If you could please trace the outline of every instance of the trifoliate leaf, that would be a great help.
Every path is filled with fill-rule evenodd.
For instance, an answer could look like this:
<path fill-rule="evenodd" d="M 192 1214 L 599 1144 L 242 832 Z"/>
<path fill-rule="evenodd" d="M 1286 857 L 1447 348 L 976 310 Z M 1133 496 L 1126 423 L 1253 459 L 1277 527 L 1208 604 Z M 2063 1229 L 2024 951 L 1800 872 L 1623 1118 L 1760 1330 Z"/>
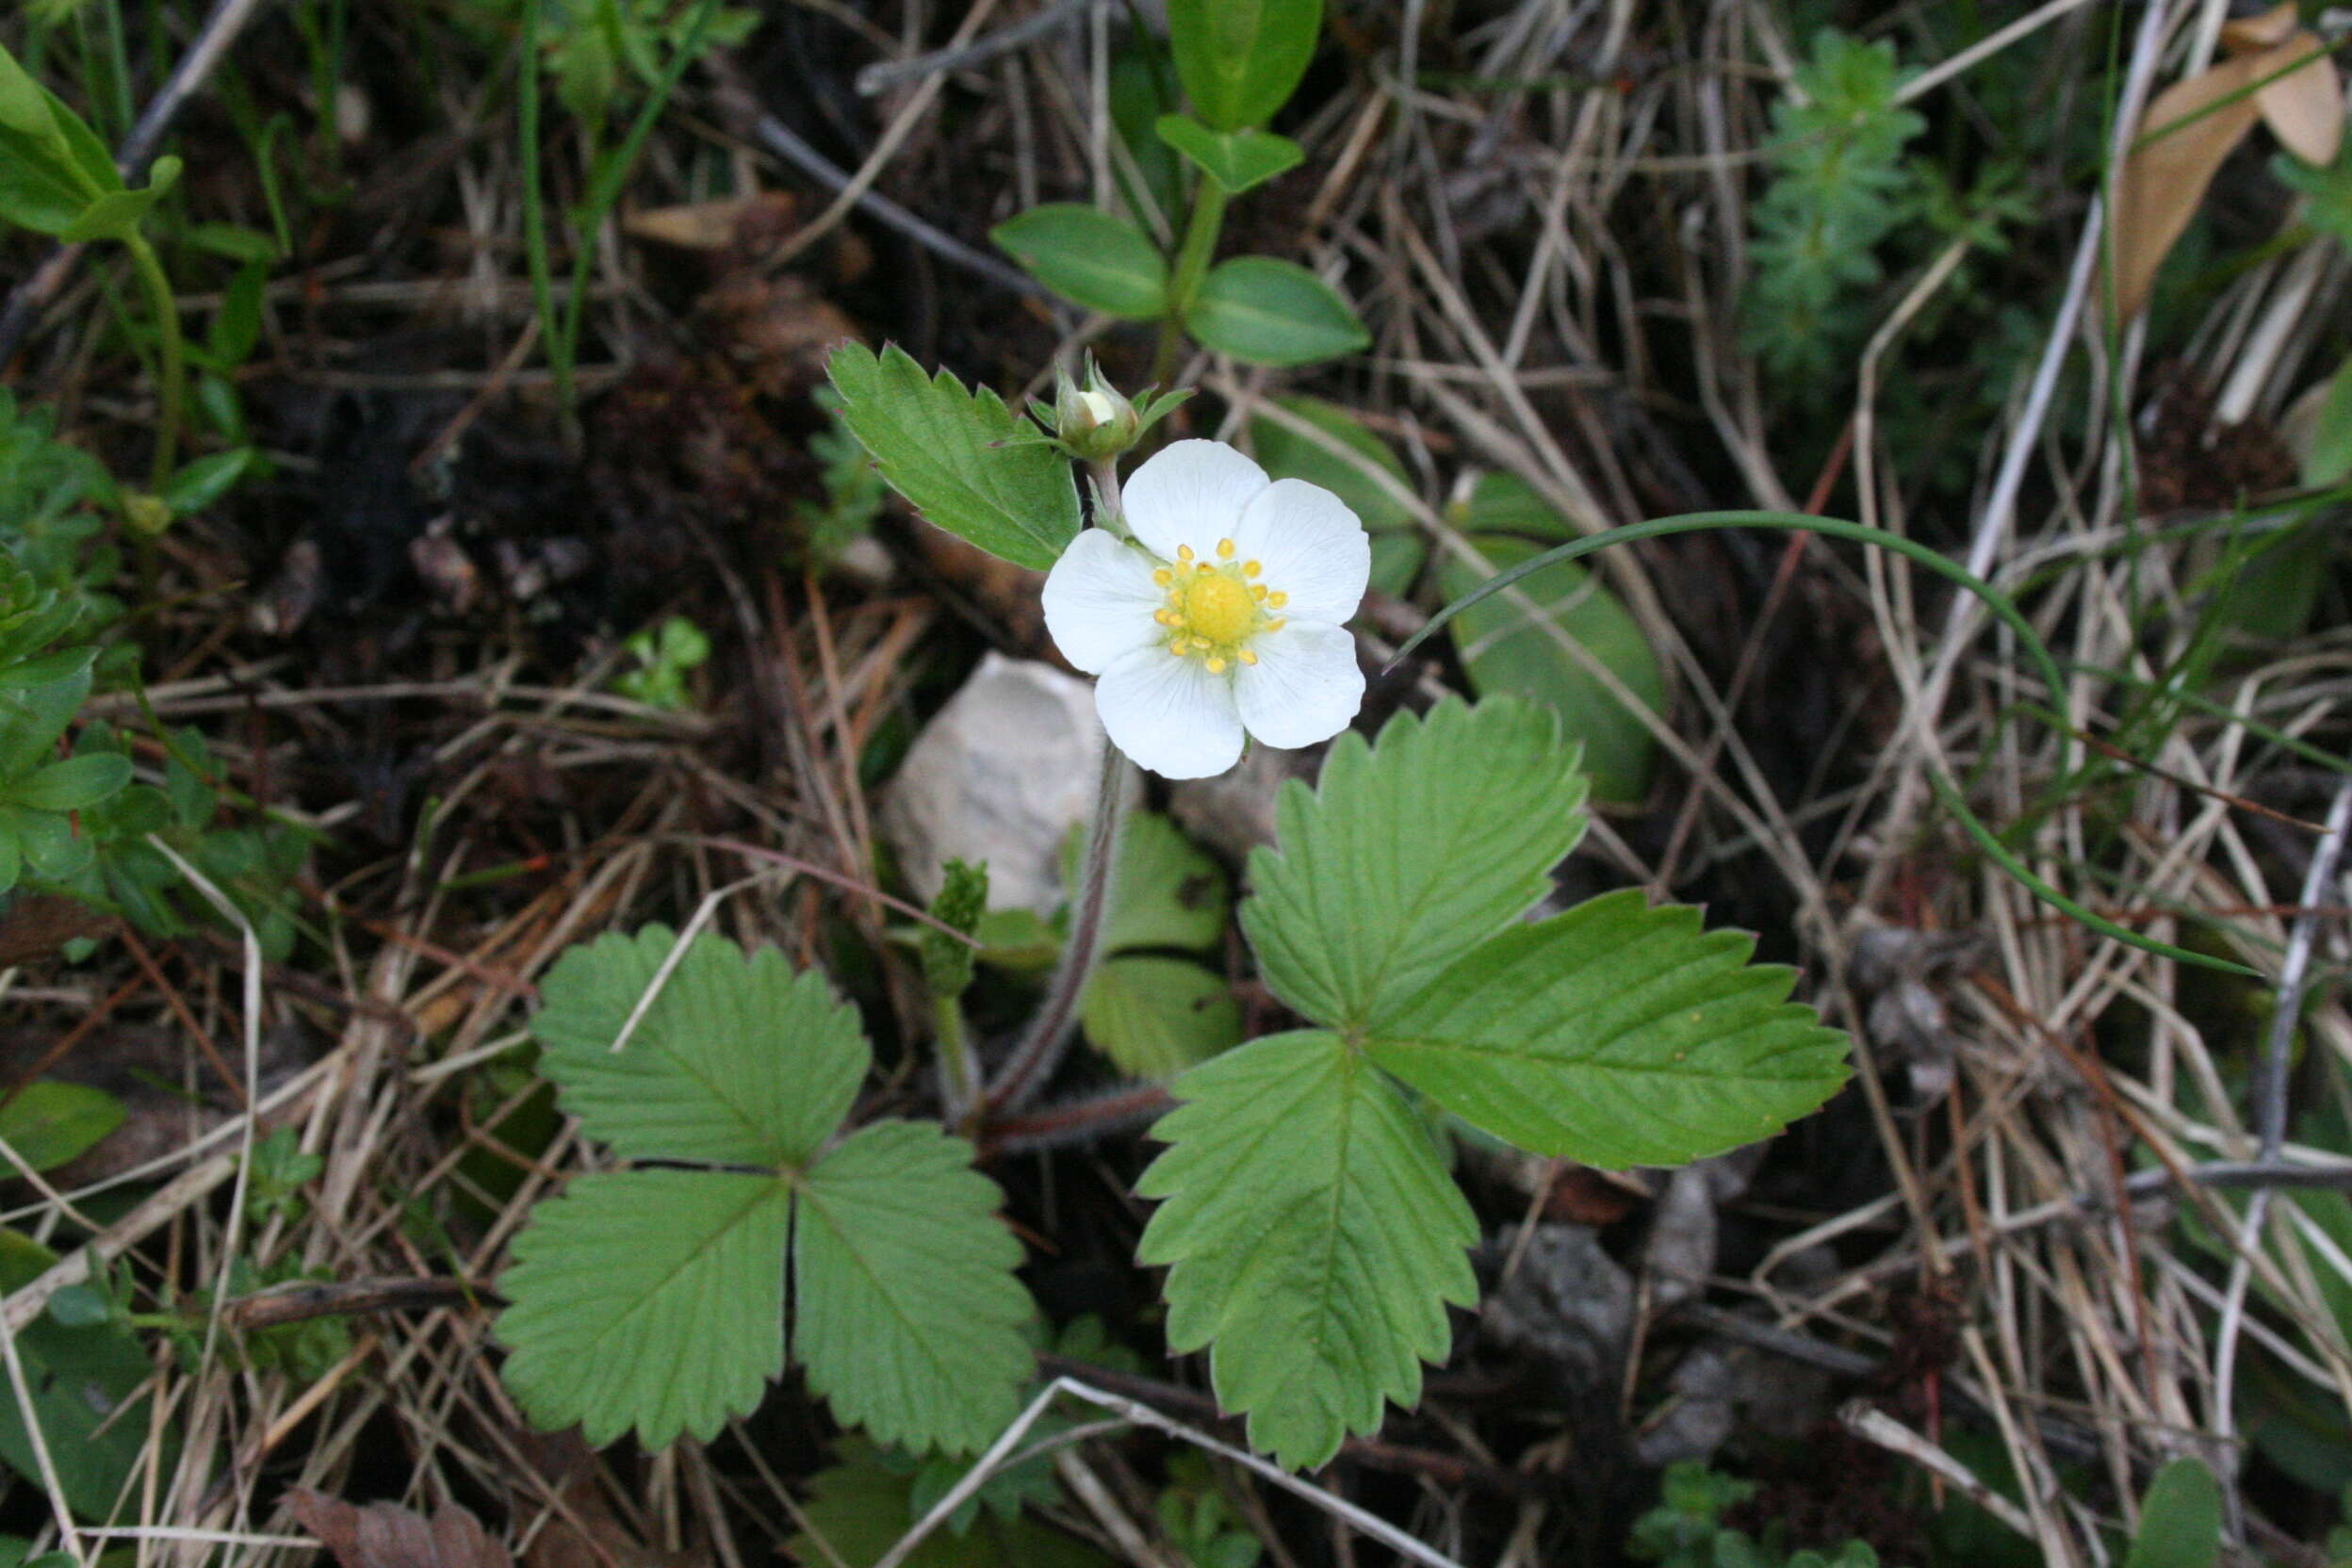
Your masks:
<path fill-rule="evenodd" d="M 1138 1194 L 1163 1199 L 1136 1252 L 1146 1266 L 1169 1266 L 1168 1337 L 1172 1352 L 1210 1346 L 1216 1396 L 1226 1410 L 1248 1414 L 1250 1444 L 1291 1468 L 1319 1466 L 1350 1433 L 1377 1429 L 1385 1397 L 1410 1407 L 1420 1396 L 1422 1361 L 1442 1362 L 1450 1345 L 1446 1305 L 1473 1303 L 1478 1289 L 1465 1254 L 1478 1227 L 1422 1122 L 1386 1077 L 1336 1036 L 1316 1030 L 1264 1037 L 1188 1071 L 1171 1086 L 1182 1106 L 1156 1124 L 1152 1135 L 1170 1145 L 1135 1184 Z"/>
<path fill-rule="evenodd" d="M 1230 890 L 1225 871 L 1166 816 L 1136 810 L 1123 824 L 1109 906 L 1102 936 L 1102 950 L 1112 953 L 1137 948 L 1172 948 L 1205 951 L 1216 947 L 1223 935 L 1230 904 Z M 1065 887 L 1077 887 L 1084 844 L 1084 831 L 1075 831 L 1065 841 L 1061 858 Z"/>
<path fill-rule="evenodd" d="M 578 1177 L 555 1199 L 540 1203 L 513 1244 L 514 1260 L 498 1282 L 511 1304 L 497 1320 L 497 1334 L 510 1348 L 503 1377 L 532 1421 L 551 1430 L 580 1423 L 590 1443 L 601 1446 L 632 1427 L 647 1449 L 664 1446 L 683 1429 L 707 1442 L 729 1417 L 749 1413 L 782 1367 L 783 1258 L 792 1218 L 792 1188 L 777 1178 L 710 1171 L 645 1169 Z"/>
<path fill-rule="evenodd" d="M 1078 498 L 1068 461 L 1049 446 L 999 446 L 1025 425 L 986 386 L 969 392 L 945 369 L 931 379 L 903 350 L 888 346 L 880 357 L 853 342 L 833 351 L 827 372 L 844 400 L 841 417 L 876 460 L 885 479 L 935 525 L 992 554 L 1037 570 L 1050 570 L 1081 527 Z"/>
<path fill-rule="evenodd" d="M 871 1568 L 906 1535 L 918 1515 L 912 1497 L 916 1477 L 891 1470 L 864 1440 L 852 1437 L 837 1444 L 838 1462 L 808 1479 L 809 1494 L 796 1517 L 805 1528 L 785 1543 L 785 1552 L 805 1568 Z M 1106 1560 L 1085 1545 L 1028 1519 L 1004 1520 L 983 1514 L 967 1533 L 937 1530 L 903 1560 L 904 1568 L 1105 1568 Z"/>
<path fill-rule="evenodd" d="M 1291 1006 L 1319 1021 L 1349 1029 L 1408 999 L 1461 955 L 1522 916 L 1547 890 L 1549 869 L 1572 848 L 1583 831 L 1585 782 L 1552 714 L 1510 698 L 1489 698 L 1473 708 L 1448 699 L 1423 720 L 1402 713 L 1383 727 L 1376 748 L 1346 732 L 1331 745 L 1315 792 L 1296 781 L 1285 785 L 1278 808 L 1278 844 L 1250 856 L 1251 896 L 1242 905 L 1241 920 L 1267 983 Z"/>
<path fill-rule="evenodd" d="M 978 1450 L 993 1440 L 1017 1412 L 1019 1390 L 1035 1366 L 1018 1328 L 1032 1313 L 1028 1295 L 1013 1275 L 1021 1249 L 996 1215 L 1002 1197 L 994 1184 L 971 1168 L 972 1148 L 931 1124 L 883 1121 L 871 1124 L 825 1154 L 800 1180 L 801 1202 L 793 1237 L 795 1307 L 791 1344 L 812 1390 L 825 1396 L 842 1424 L 861 1425 L 878 1440 L 918 1449 Z"/>
<path fill-rule="evenodd" d="M 1822 1025 L 1813 1009 L 1786 1001 L 1794 976 L 1786 967 L 1747 964 L 1754 939 L 1742 932 L 1701 930 L 1698 911 L 1685 906 L 1649 907 L 1639 889 L 1596 897 L 1561 915 L 1500 934 L 1453 965 L 1415 998 L 1367 1025 L 1368 1057 L 1470 1123 L 1531 1151 L 1605 1168 L 1677 1164 L 1759 1139 L 1822 1104 L 1846 1077 L 1844 1036 Z"/>
<path fill-rule="evenodd" d="M 532 1029 L 545 1049 L 542 1069 L 559 1086 L 564 1108 L 580 1118 L 584 1131 L 626 1157 L 784 1166 L 807 1160 L 845 1117 L 872 1058 L 857 1017 L 814 972 L 796 975 L 780 951 L 764 947 L 749 956 L 726 938 L 702 935 L 672 972 L 619 1052 L 612 1049 L 676 942 L 668 927 L 649 925 L 633 936 L 614 934 L 567 952 L 547 978 Z"/>
<path fill-rule="evenodd" d="M 1126 954 L 1107 959 L 1089 979 L 1080 1006 L 1087 1041 L 1131 1077 L 1168 1078 L 1240 1042 L 1243 1032 L 1239 1007 L 1225 979 L 1188 960 Z"/>

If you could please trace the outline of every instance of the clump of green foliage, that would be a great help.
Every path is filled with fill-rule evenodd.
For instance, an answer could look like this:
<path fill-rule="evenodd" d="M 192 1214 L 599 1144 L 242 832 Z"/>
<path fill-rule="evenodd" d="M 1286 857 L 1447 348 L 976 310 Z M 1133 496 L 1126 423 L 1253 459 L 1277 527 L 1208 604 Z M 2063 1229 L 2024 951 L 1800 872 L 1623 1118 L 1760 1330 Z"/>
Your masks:
<path fill-rule="evenodd" d="M 1781 1539 L 1783 1533 L 1777 1522 L 1766 1528 L 1762 1541 L 1723 1524 L 1724 1513 L 1754 1497 L 1758 1489 L 1755 1481 L 1717 1472 L 1702 1462 L 1690 1461 L 1670 1465 L 1663 1476 L 1660 1503 L 1636 1521 L 1627 1544 L 1628 1556 L 1670 1568 L 1879 1568 L 1879 1556 L 1867 1543 L 1851 1539 L 1830 1554 L 1809 1549 L 1788 1552 Z"/>
<path fill-rule="evenodd" d="M 1792 91 L 1773 106 L 1772 180 L 1751 209 L 1755 270 L 1743 304 L 1745 344 L 1772 371 L 1802 386 L 1850 360 L 1870 325 L 1870 295 L 1885 276 L 1877 249 L 1919 208 L 1920 183 L 1903 156 L 1905 145 L 1925 128 L 1923 118 L 1895 101 L 1903 80 L 1891 42 L 1862 43 L 1830 28 L 1815 36 L 1813 57 L 1797 71 Z"/>

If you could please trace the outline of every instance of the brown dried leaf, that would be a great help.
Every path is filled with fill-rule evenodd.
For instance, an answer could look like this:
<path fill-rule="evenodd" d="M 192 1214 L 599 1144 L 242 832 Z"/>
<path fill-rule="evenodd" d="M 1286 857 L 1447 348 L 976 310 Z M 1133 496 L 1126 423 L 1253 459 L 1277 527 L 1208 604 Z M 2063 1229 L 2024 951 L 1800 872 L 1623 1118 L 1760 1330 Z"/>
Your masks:
<path fill-rule="evenodd" d="M 2256 104 L 2263 121 L 2292 155 L 2309 164 L 2322 168 L 2333 163 L 2342 140 L 2344 118 L 2343 89 L 2337 70 L 2320 39 L 2307 31 L 2297 31 L 2278 51 L 2285 57 L 2269 67 L 2275 71 L 2287 62 L 2309 55 L 2309 63 L 2264 84 L 2257 91 Z"/>
<path fill-rule="evenodd" d="M 2141 133 L 2117 183 L 2115 237 L 2115 301 L 2118 318 L 2128 320 L 2143 307 L 2155 274 L 2195 213 L 2218 169 L 2252 127 L 2260 113 L 2249 84 L 2292 58 L 2283 46 L 2230 59 L 2197 76 L 2174 84 L 2154 100 L 2143 120 Z"/>
<path fill-rule="evenodd" d="M 661 207 L 631 213 L 623 220 L 623 231 L 630 237 L 690 251 L 716 252 L 734 244 L 740 221 L 767 197 L 752 195 Z"/>
<path fill-rule="evenodd" d="M 2232 55 L 2254 53 L 2275 47 L 2294 36 L 2298 27 L 2299 14 L 2295 0 L 2280 0 L 2279 4 L 2259 16 L 2235 19 L 2225 22 L 2219 38 L 2226 53 Z"/>
<path fill-rule="evenodd" d="M 503 1544 L 489 1534 L 472 1512 L 448 1504 L 431 1518 L 386 1502 L 362 1508 L 299 1486 L 288 1491 L 286 1506 L 302 1527 L 321 1539 L 342 1568 L 514 1568 L 512 1557 Z"/>

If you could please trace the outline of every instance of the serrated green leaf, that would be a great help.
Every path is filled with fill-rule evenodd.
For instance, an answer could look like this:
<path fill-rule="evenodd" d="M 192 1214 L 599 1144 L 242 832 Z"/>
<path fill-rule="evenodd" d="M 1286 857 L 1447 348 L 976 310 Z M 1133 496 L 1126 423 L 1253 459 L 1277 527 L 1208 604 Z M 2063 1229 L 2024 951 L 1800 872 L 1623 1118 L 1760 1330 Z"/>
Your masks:
<path fill-rule="evenodd" d="M 118 1099 L 94 1086 L 51 1080 L 40 1080 L 25 1086 L 0 1106 L 0 1138 L 35 1170 L 49 1170 L 75 1159 L 121 1126 L 126 1112 Z"/>
<path fill-rule="evenodd" d="M 986 1446 L 1017 1413 L 1019 1391 L 1035 1367 L 1019 1328 L 1033 1313 L 1029 1298 L 1013 1274 L 1021 1249 L 996 1214 L 1002 1199 L 996 1185 L 972 1168 L 972 1147 L 931 1124 L 885 1120 L 870 1124 L 825 1154 L 799 1181 L 800 1207 L 793 1235 L 794 1286 L 792 1353 L 842 1424 L 862 1426 L 878 1440 L 913 1448 L 971 1452 Z"/>
<path fill-rule="evenodd" d="M 1250 364 L 1279 368 L 1318 363 L 1360 351 L 1370 345 L 1370 335 L 1347 302 L 1315 274 L 1294 263 L 1267 256 L 1240 256 L 1219 263 L 1208 272 L 1185 315 L 1184 326 L 1202 345 Z"/>
<path fill-rule="evenodd" d="M 796 975 L 781 952 L 764 946 L 747 957 L 734 942 L 708 934 L 698 937 L 619 1052 L 611 1049 L 676 941 L 668 927 L 649 924 L 633 936 L 613 934 L 564 953 L 542 987 L 543 1006 L 531 1024 L 544 1050 L 542 1068 L 585 1132 L 628 1158 L 690 1160 L 783 1167 L 803 1163 L 839 1127 L 872 1061 L 858 1020 L 814 972 Z"/>
<path fill-rule="evenodd" d="M 2126 1568 L 2212 1568 L 2219 1554 L 2223 1524 L 2222 1498 L 2214 1476 L 2201 1462 L 2185 1457 L 2173 1460 L 2157 1473 L 2142 1501 L 2140 1527 L 2126 1560 Z"/>
<path fill-rule="evenodd" d="M 1217 130 L 1236 130 L 1264 123 L 1290 98 L 1312 57 L 1321 22 L 1321 0 L 1171 0 L 1167 8 L 1168 35 L 1179 74 L 1200 118 Z"/>
<path fill-rule="evenodd" d="M 1538 703 L 1560 714 L 1566 736 L 1580 743 L 1595 797 L 1611 802 L 1637 802 L 1648 792 L 1656 742 L 1646 726 L 1527 611 L 1501 593 L 1462 611 L 1449 626 L 1470 683 L 1480 695 L 1509 694 Z M 1589 651 L 1653 711 L 1662 711 L 1666 699 L 1663 671 L 1639 622 L 1594 577 L 1571 564 L 1547 575 L 1541 586 L 1521 587 L 1555 629 Z M 1544 547 L 1527 540 L 1480 532 L 1470 540 L 1498 573 L 1527 559 Z M 1489 576 L 1450 555 L 1439 566 L 1440 590 L 1449 602 L 1478 587 Z"/>
<path fill-rule="evenodd" d="M 1180 152 L 1230 196 L 1242 193 L 1296 167 L 1304 157 L 1303 149 L 1289 139 L 1256 128 L 1217 132 L 1187 115 L 1161 115 L 1153 126 L 1160 140 Z"/>
<path fill-rule="evenodd" d="M 1212 1376 L 1221 1407 L 1248 1416 L 1250 1444 L 1293 1469 L 1324 1463 L 1350 1432 L 1375 1431 L 1386 1398 L 1409 1407 L 1419 1399 L 1422 1361 L 1443 1362 L 1451 1340 L 1445 1307 L 1475 1302 L 1478 1288 L 1466 1256 L 1478 1225 L 1421 1121 L 1391 1083 L 1336 1036 L 1315 1030 L 1264 1037 L 1184 1073 L 1171 1087 L 1183 1104 L 1155 1126 L 1151 1135 L 1170 1145 L 1135 1184 L 1139 1195 L 1162 1199 L 1137 1249 L 1139 1263 L 1169 1266 L 1168 1343 L 1179 1354 L 1213 1345 Z"/>
<path fill-rule="evenodd" d="M 853 342 L 833 351 L 827 372 L 843 400 L 841 418 L 874 457 L 886 480 L 933 524 L 988 552 L 1032 569 L 1049 570 L 1080 530 L 1080 510 L 1069 462 L 1050 446 L 1001 446 L 1022 423 L 986 386 L 970 393 L 945 369 L 930 379 L 905 351 L 890 345 L 880 357 Z"/>
<path fill-rule="evenodd" d="M 1243 1031 L 1239 1006 L 1227 981 L 1198 964 L 1181 959 L 1128 955 L 1106 959 L 1089 979 L 1081 1003 L 1081 1021 L 1088 1042 L 1130 1076 L 1155 1079 L 1168 1078 L 1241 1042 Z"/>
<path fill-rule="evenodd" d="M 1330 748 L 1316 792 L 1292 780 L 1279 797 L 1277 847 L 1253 851 L 1249 864 L 1252 893 L 1241 906 L 1241 922 L 1268 985 L 1297 1011 L 1342 1029 L 1394 1010 L 1472 947 L 1517 920 L 1548 890 L 1550 869 L 1572 849 L 1585 828 L 1585 781 L 1550 712 L 1507 698 L 1489 698 L 1473 707 L 1448 698 L 1424 719 L 1403 712 L 1384 726 L 1375 747 L 1346 732 Z"/>
<path fill-rule="evenodd" d="M 1168 268 L 1158 249 L 1132 221 L 1077 204 L 1045 204 L 997 225 L 990 232 L 990 239 L 1055 293 L 1087 309 L 1125 319 L 1154 319 L 1167 313 Z"/>
<path fill-rule="evenodd" d="M 785 1542 L 785 1551 L 805 1568 L 870 1568 L 905 1536 L 918 1515 L 911 1499 L 916 1477 L 891 1470 L 864 1440 L 850 1436 L 837 1444 L 837 1463 L 812 1476 L 798 1518 L 804 1529 Z M 903 1560 L 904 1568 L 1106 1568 L 1107 1560 L 1085 1545 L 1029 1520 L 982 1516 L 967 1533 L 934 1532 Z"/>
<path fill-rule="evenodd" d="M 783 1259 L 792 1222 L 792 1189 L 777 1178 L 714 1171 L 644 1169 L 576 1177 L 559 1197 L 540 1203 L 515 1240 L 499 1285 L 511 1304 L 497 1319 L 497 1334 L 510 1348 L 503 1378 L 533 1422 L 551 1430 L 580 1424 L 589 1442 L 599 1446 L 633 1428 L 646 1448 L 662 1448 L 683 1430 L 708 1442 L 729 1417 L 750 1413 L 783 1365 Z"/>
<path fill-rule="evenodd" d="M 133 776 L 129 760 L 121 754 L 101 752 L 66 759 L 45 765 L 14 784 L 8 791 L 8 798 L 26 808 L 57 812 L 75 811 L 93 806 L 122 789 Z"/>
<path fill-rule="evenodd" d="M 1231 903 L 1230 884 L 1221 866 L 1163 814 L 1137 810 L 1130 814 L 1122 828 L 1108 912 L 1102 924 L 1102 948 L 1106 954 L 1139 948 L 1215 949 L 1222 938 Z M 1084 843 L 1084 832 L 1074 832 L 1065 841 L 1061 857 L 1064 886 L 1076 887 Z"/>
<path fill-rule="evenodd" d="M 1753 939 L 1741 932 L 1702 930 L 1698 911 L 1686 906 L 1649 907 L 1640 889 L 1604 894 L 1552 919 L 1510 929 L 1464 956 L 1420 992 L 1368 1021 L 1364 1050 L 1372 1060 L 1472 1124 L 1533 1152 L 1610 1168 L 1681 1163 L 1757 1140 L 1822 1104 L 1846 1078 L 1844 1036 L 1821 1024 L 1814 1009 L 1787 1001 L 1794 972 L 1781 966 L 1750 965 Z"/>

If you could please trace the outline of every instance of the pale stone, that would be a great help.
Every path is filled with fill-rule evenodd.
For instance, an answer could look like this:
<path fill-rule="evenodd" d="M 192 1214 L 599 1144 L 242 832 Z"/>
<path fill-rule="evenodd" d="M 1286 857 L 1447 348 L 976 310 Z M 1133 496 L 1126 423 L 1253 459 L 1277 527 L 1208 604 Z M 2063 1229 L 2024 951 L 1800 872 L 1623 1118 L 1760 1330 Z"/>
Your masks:
<path fill-rule="evenodd" d="M 926 901 L 938 892 L 948 858 L 988 863 L 991 907 L 1023 907 L 1048 915 L 1063 901 L 1059 858 L 1062 844 L 1091 814 L 1105 739 L 1095 711 L 1092 683 L 1040 662 L 1015 661 L 991 652 L 918 737 L 886 795 L 880 825 L 912 887 Z"/>

